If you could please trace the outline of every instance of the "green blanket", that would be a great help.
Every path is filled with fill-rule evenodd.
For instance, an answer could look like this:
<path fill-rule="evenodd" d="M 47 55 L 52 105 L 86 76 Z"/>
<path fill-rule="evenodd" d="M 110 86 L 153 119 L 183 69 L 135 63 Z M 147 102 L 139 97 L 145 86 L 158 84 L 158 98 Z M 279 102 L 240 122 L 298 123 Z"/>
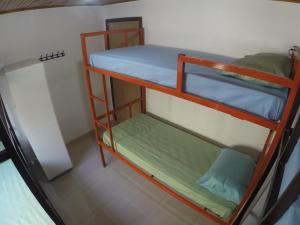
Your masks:
<path fill-rule="evenodd" d="M 121 154 L 146 172 L 153 175 L 157 179 L 166 184 L 174 190 L 196 203 L 223 218 L 228 217 L 236 206 L 235 204 L 218 197 L 196 184 L 197 179 L 205 173 L 216 159 L 220 153 L 220 147 L 214 145 L 174 127 L 160 121 L 144 114 L 139 114 L 133 118 L 121 123 L 113 128 L 113 133 L 116 150 Z M 109 135 L 106 131 L 103 135 L 103 139 L 106 144 L 110 145 Z"/>

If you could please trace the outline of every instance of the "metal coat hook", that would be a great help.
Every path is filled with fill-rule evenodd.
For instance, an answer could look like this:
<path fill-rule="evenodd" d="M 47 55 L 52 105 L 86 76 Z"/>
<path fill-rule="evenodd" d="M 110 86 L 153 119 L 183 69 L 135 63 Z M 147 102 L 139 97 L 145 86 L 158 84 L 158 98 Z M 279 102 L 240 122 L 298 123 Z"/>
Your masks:
<path fill-rule="evenodd" d="M 55 54 L 53 52 L 49 55 L 47 52 L 45 56 L 41 55 L 39 58 L 39 60 L 43 62 L 46 61 L 51 60 L 56 58 L 60 58 L 65 56 L 65 51 L 64 50 L 60 51 L 56 51 L 58 52 Z"/>

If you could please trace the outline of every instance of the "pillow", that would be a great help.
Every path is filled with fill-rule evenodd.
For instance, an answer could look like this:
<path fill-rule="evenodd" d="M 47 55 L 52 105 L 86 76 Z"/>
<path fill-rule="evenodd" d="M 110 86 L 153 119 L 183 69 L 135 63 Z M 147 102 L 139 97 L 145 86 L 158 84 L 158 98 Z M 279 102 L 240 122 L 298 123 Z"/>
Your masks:
<path fill-rule="evenodd" d="M 221 153 L 216 160 L 205 174 L 196 181 L 201 186 L 218 196 L 229 201 L 239 204 L 248 185 L 252 177 L 255 166 L 254 160 L 249 156 L 239 152 L 233 150 L 227 149 L 222 149 Z"/>
<path fill-rule="evenodd" d="M 289 77 L 291 73 L 292 64 L 291 60 L 288 56 L 279 54 L 267 53 L 261 53 L 254 55 L 248 55 L 243 58 L 235 60 L 232 64 L 241 67 L 258 70 L 264 72 L 271 73 L 278 76 L 283 77 Z M 226 76 L 232 76 L 239 79 L 251 82 L 253 83 L 270 87 L 280 88 L 283 86 L 266 81 L 257 79 L 252 77 L 246 76 L 241 75 L 230 72 L 223 71 L 222 74 Z"/>

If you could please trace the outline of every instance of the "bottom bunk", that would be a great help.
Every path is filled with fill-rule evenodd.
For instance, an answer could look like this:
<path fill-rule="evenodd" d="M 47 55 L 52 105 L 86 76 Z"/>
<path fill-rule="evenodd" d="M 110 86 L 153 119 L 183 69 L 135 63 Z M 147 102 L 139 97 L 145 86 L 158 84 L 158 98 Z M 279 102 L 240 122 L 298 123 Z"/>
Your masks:
<path fill-rule="evenodd" d="M 152 176 L 157 180 L 201 207 L 224 219 L 230 216 L 237 205 L 233 202 L 217 196 L 197 184 L 197 180 L 206 173 L 216 160 L 222 151 L 221 147 L 210 143 L 145 114 L 140 113 L 132 118 L 113 127 L 112 130 L 115 150 L 124 157 L 148 174 Z M 103 142 L 110 147 L 110 138 L 108 132 L 103 133 Z"/>

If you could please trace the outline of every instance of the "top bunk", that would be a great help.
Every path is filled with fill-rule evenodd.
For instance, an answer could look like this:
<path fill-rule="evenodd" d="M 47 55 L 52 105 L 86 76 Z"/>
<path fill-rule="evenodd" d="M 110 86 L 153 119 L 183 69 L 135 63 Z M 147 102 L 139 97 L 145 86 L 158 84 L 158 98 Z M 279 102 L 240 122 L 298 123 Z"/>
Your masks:
<path fill-rule="evenodd" d="M 124 43 L 127 47 L 92 53 L 88 55 L 86 47 L 86 38 L 99 35 L 104 35 L 106 47 L 108 46 L 108 36 L 112 33 L 119 33 L 142 32 L 142 29 L 128 29 L 130 30 L 104 32 L 86 33 L 81 35 L 85 64 L 88 71 L 110 76 L 115 78 L 137 84 L 141 86 L 159 91 L 206 106 L 231 115 L 240 119 L 249 121 L 270 129 L 275 130 L 284 113 L 285 106 L 290 105 L 287 101 L 293 87 L 295 96 L 298 88 L 299 77 L 295 74 L 300 72 L 297 68 L 300 67 L 298 63 L 295 63 L 291 79 L 252 69 L 239 67 L 232 64 L 236 58 L 197 51 L 152 45 L 140 45 L 128 47 L 128 43 Z M 276 85 L 264 85 L 231 76 L 223 76 L 224 71 L 237 74 L 262 81 L 266 81 Z"/>
<path fill-rule="evenodd" d="M 189 94 L 206 98 L 237 108 L 274 121 L 279 119 L 287 99 L 287 89 L 283 88 L 273 88 L 254 84 L 227 76 L 222 76 L 221 71 L 214 70 L 206 67 L 188 64 L 185 69 L 185 75 L 183 91 Z M 233 62 L 234 58 L 196 51 L 151 45 L 139 46 L 115 49 L 102 52 L 98 52 L 90 54 L 90 64 L 95 67 L 119 73 L 123 73 L 130 76 L 170 88 L 175 89 L 177 80 L 177 58 L 179 54 L 183 54 L 199 58 L 217 61 L 228 64 Z"/>

